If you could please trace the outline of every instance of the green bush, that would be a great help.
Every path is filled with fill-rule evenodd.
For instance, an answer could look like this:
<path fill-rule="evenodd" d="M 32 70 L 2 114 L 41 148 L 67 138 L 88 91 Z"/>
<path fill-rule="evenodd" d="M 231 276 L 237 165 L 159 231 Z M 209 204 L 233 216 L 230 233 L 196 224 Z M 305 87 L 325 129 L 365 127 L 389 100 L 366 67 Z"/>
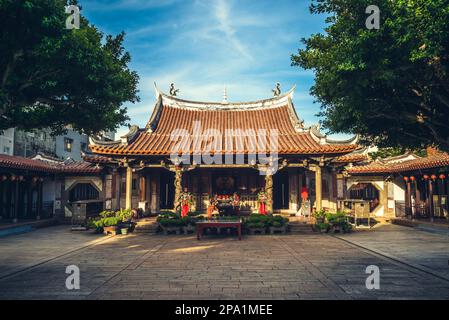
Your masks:
<path fill-rule="evenodd" d="M 103 210 L 105 211 L 100 212 L 99 216 L 102 218 L 115 217 L 116 215 L 117 214 L 113 211 Z"/>
<path fill-rule="evenodd" d="M 120 219 L 120 221 L 125 222 L 129 221 L 132 219 L 133 213 L 131 209 L 120 209 L 119 211 L 115 212 L 115 217 L 116 217 Z"/>
<path fill-rule="evenodd" d="M 277 221 L 273 221 L 271 225 L 272 227 L 279 228 L 283 227 L 285 223 L 284 223 Z"/>
<path fill-rule="evenodd" d="M 165 227 L 180 227 L 184 225 L 184 222 L 180 219 L 162 218 L 158 220 L 158 222 L 159 224 Z"/>
<path fill-rule="evenodd" d="M 313 213 L 313 217 L 317 219 L 322 219 L 326 217 L 326 211 L 324 209 L 320 209 L 322 210 L 316 211 Z"/>
<path fill-rule="evenodd" d="M 260 221 L 258 222 L 248 222 L 247 225 L 248 228 L 264 228 L 266 226 L 264 222 Z"/>
<path fill-rule="evenodd" d="M 316 224 L 316 226 L 321 232 L 321 230 L 325 230 L 327 232 L 329 231 L 330 225 L 331 224 L 323 222 L 321 223 Z"/>
<path fill-rule="evenodd" d="M 270 225 L 274 227 L 281 227 L 285 225 L 286 224 L 288 224 L 289 220 L 288 218 L 285 218 L 279 215 L 275 216 L 272 216 L 270 220 Z"/>
<path fill-rule="evenodd" d="M 258 224 L 262 224 L 264 226 L 268 226 L 270 222 L 271 217 L 267 215 L 259 214 L 251 214 L 246 220 L 246 222 L 248 225 L 256 223 Z"/>
<path fill-rule="evenodd" d="M 119 217 L 107 217 L 102 219 L 103 221 L 103 227 L 117 226 L 117 224 L 121 221 Z"/>

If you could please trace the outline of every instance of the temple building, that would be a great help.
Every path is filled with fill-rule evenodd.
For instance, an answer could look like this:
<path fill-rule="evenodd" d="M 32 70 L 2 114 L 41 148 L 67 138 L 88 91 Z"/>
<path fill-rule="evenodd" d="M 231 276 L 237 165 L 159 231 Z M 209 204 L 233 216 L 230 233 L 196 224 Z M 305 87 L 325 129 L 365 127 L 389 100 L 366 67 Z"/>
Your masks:
<path fill-rule="evenodd" d="M 346 169 L 346 183 L 348 190 L 360 190 L 364 199 L 370 196 L 368 189 L 373 190 L 370 197 L 377 198 L 380 205 L 374 210 L 378 216 L 386 216 L 413 219 L 424 219 L 437 222 L 449 221 L 449 154 L 429 147 L 425 158 L 409 152 L 399 156 L 386 158 L 381 160 L 361 162 Z"/>
<path fill-rule="evenodd" d="M 116 141 L 107 142 L 91 139 L 90 152 L 83 158 L 90 162 L 100 164 L 107 169 L 105 201 L 105 209 L 140 208 L 151 213 L 175 209 L 181 192 L 186 189 L 193 195 L 193 211 L 204 212 L 212 195 L 223 195 L 236 193 L 240 195 L 242 212 L 257 212 L 257 195 L 260 190 L 265 190 L 267 197 L 267 211 L 274 213 L 295 213 L 302 206 L 300 192 L 306 190 L 310 204 L 316 211 L 325 208 L 337 210 L 345 196 L 343 168 L 361 157 L 355 138 L 344 141 L 331 140 L 321 133 L 318 126 L 305 127 L 295 110 L 292 100 L 294 88 L 283 94 L 278 91 L 272 98 L 249 102 L 228 102 L 227 97 L 221 102 L 200 102 L 181 99 L 176 96 L 177 90 L 171 90 L 170 94 L 163 93 L 155 85 L 157 101 L 147 124 L 143 129 L 133 125 L 127 134 Z"/>

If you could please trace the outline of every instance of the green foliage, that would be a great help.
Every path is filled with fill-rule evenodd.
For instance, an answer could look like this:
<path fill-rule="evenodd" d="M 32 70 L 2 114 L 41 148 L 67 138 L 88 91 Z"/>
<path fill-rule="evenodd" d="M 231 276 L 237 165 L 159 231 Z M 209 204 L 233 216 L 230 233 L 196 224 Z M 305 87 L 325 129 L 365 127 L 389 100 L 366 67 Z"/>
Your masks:
<path fill-rule="evenodd" d="M 245 221 L 245 225 L 250 228 L 261 228 L 273 226 L 276 227 L 281 227 L 285 225 L 289 222 L 289 219 L 278 215 L 274 216 L 273 215 L 251 214 Z"/>
<path fill-rule="evenodd" d="M 362 143 L 388 147 L 419 149 L 434 144 L 444 151 L 449 151 L 449 127 L 446 120 L 449 116 L 449 2 L 445 0 L 379 0 L 374 3 L 370 0 L 312 0 L 311 13 L 326 16 L 327 25 L 324 34 L 315 34 L 308 38 L 302 40 L 303 46 L 292 58 L 292 65 L 315 71 L 315 84 L 310 90 L 322 107 L 320 115 L 324 117 L 322 124 L 331 133 L 342 132 L 359 134 Z M 366 6 L 376 4 L 380 10 L 380 30 L 368 30 L 364 23 L 369 15 L 365 13 Z"/>
<path fill-rule="evenodd" d="M 66 0 L 29 0 L 25 1 L 1 0 L 0 5 L 0 116 L 0 130 L 12 127 L 28 130 L 38 128 L 49 127 L 55 133 L 62 133 L 68 124 L 75 130 L 88 134 L 94 134 L 104 130 L 113 130 L 122 125 L 129 119 L 122 103 L 139 101 L 137 94 L 138 76 L 136 72 L 129 70 L 130 55 L 123 48 L 124 32 L 116 36 L 104 35 L 84 17 L 80 17 L 80 29 L 66 30 L 65 21 L 68 16 L 65 12 Z"/>
<path fill-rule="evenodd" d="M 348 221 L 348 217 L 346 213 L 344 212 L 338 211 L 335 213 L 327 213 L 326 216 L 326 220 L 330 227 L 336 229 L 336 227 L 340 229 L 341 231 L 346 233 L 351 231 L 352 227 Z"/>
<path fill-rule="evenodd" d="M 129 221 L 132 219 L 133 213 L 131 209 L 121 209 L 115 213 L 115 216 L 119 218 L 121 220 L 119 221 L 125 222 Z"/>
<path fill-rule="evenodd" d="M 325 218 L 326 214 L 326 211 L 323 209 L 316 211 L 313 213 L 313 217 L 317 219 L 321 219 Z"/>
<path fill-rule="evenodd" d="M 163 226 L 168 227 L 179 227 L 184 226 L 184 221 L 183 221 L 180 219 L 164 218 L 162 218 L 158 220 L 158 223 Z"/>
<path fill-rule="evenodd" d="M 330 228 L 330 224 L 325 222 L 321 222 L 321 223 L 316 224 L 316 226 L 320 231 L 322 230 L 326 232 L 328 232 Z"/>
<path fill-rule="evenodd" d="M 102 218 L 113 217 L 117 216 L 115 215 L 117 214 L 113 211 L 103 210 L 105 211 L 100 212 L 99 216 Z"/>

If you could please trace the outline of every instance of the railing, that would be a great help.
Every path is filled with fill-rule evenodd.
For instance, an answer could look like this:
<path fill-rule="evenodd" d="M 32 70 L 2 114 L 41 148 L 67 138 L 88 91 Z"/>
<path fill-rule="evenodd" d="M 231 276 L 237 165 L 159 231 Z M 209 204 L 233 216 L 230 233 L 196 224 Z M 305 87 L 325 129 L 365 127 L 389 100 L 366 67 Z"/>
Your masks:
<path fill-rule="evenodd" d="M 448 219 L 448 211 L 446 206 L 434 203 L 432 207 L 433 212 L 429 211 L 431 210 L 427 204 L 423 202 L 416 204 L 411 205 L 407 205 L 405 201 L 395 201 L 395 216 L 397 217 L 413 219 L 430 219 L 432 213 L 433 219 Z"/>

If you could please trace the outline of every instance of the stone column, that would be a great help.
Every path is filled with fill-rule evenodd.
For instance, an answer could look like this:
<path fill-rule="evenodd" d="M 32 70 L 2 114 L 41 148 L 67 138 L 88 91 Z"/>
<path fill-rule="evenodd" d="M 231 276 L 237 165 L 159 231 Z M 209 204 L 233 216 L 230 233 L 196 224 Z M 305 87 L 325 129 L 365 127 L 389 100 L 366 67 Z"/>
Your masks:
<path fill-rule="evenodd" d="M 428 200 L 428 204 L 430 221 L 433 222 L 434 220 L 433 195 L 433 183 L 431 179 L 429 179 L 428 182 L 429 189 Z"/>
<path fill-rule="evenodd" d="M 180 166 L 176 166 L 175 169 L 175 173 L 174 184 L 175 188 L 174 203 L 174 209 L 176 210 L 180 203 L 179 201 L 181 196 L 182 190 L 182 167 Z"/>
<path fill-rule="evenodd" d="M 14 182 L 14 189 L 15 187 L 14 196 L 14 204 L 13 219 L 13 223 L 17 223 L 18 221 L 19 202 L 19 179 L 18 177 L 14 177 L 15 180 L 13 180 Z"/>
<path fill-rule="evenodd" d="M 128 209 L 132 209 L 132 168 L 128 165 L 126 169 L 126 195 L 125 208 Z"/>
<path fill-rule="evenodd" d="M 322 208 L 322 174 L 321 170 L 322 170 L 320 166 L 316 166 L 315 169 L 315 189 L 316 193 L 315 197 L 316 205 L 316 211 L 320 211 Z"/>
<path fill-rule="evenodd" d="M 267 199 L 266 208 L 267 212 L 270 214 L 274 213 L 273 212 L 273 180 L 271 172 L 268 171 L 266 175 L 265 176 L 265 190 Z"/>
<path fill-rule="evenodd" d="M 146 177 L 144 173 L 142 173 L 139 180 L 139 205 L 138 203 L 139 208 L 143 210 L 143 212 L 146 212 L 147 210 L 146 191 Z"/>
<path fill-rule="evenodd" d="M 407 180 L 406 183 L 406 206 L 407 210 L 406 211 L 406 215 L 410 215 L 410 216 L 413 220 L 413 212 L 411 198 L 411 184 L 409 180 Z"/>
<path fill-rule="evenodd" d="M 40 178 L 37 184 L 38 191 L 37 200 L 37 214 L 36 218 L 38 221 L 41 217 L 43 208 L 43 178 Z"/>

